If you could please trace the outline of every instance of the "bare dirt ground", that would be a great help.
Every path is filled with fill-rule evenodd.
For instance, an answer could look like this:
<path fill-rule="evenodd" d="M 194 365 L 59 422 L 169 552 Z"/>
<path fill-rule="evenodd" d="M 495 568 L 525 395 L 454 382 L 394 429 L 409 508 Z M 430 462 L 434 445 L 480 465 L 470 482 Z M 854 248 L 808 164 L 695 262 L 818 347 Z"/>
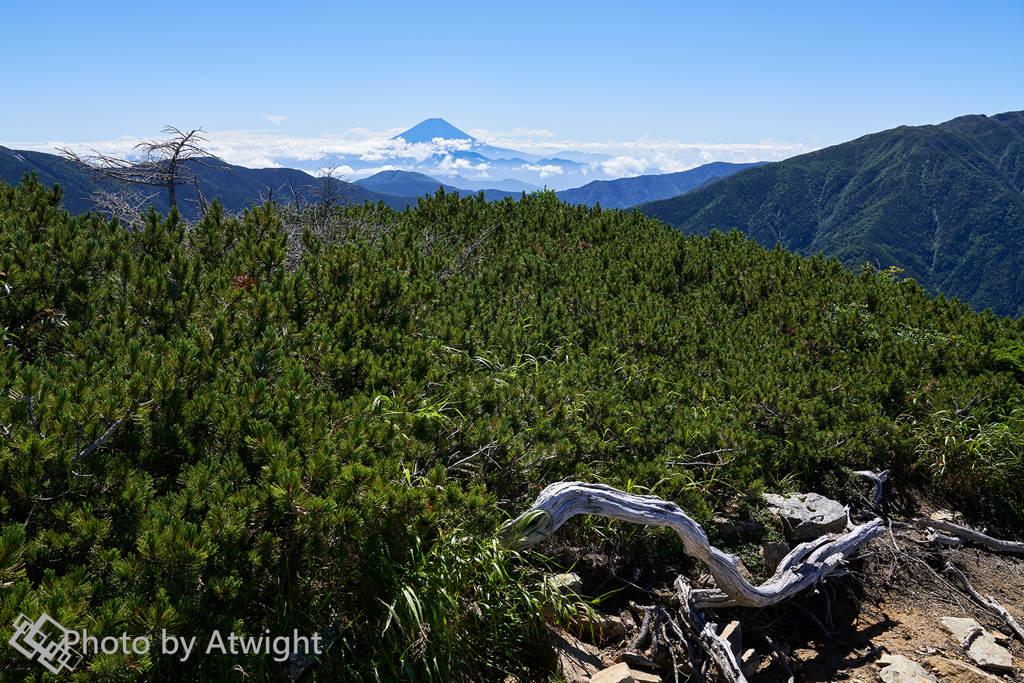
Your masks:
<path fill-rule="evenodd" d="M 739 608 L 706 613 L 709 620 L 722 624 L 738 619 L 743 627 L 743 650 L 754 648 L 761 662 L 747 679 L 754 682 L 785 683 L 790 676 L 764 635 L 787 653 L 786 661 L 796 682 L 852 681 L 857 683 L 881 680 L 880 657 L 897 654 L 924 663 L 941 683 L 993 683 L 968 670 L 932 669 L 935 656 L 975 665 L 959 641 L 941 624 L 941 617 L 971 617 L 995 636 L 1013 655 L 1012 671 L 986 671 L 1001 680 L 1024 681 L 1024 645 L 999 616 L 980 606 L 944 568 L 950 561 L 961 570 L 977 591 L 1002 605 L 1020 623 L 1024 623 L 1024 556 L 1002 553 L 969 543 L 955 549 L 926 541 L 928 532 L 899 524 L 900 518 L 927 517 L 945 507 L 941 501 L 930 501 L 906 486 L 893 494 L 898 498 L 891 533 L 876 538 L 848 564 L 849 575 L 827 580 L 816 592 L 807 591 L 787 603 L 763 610 Z M 681 568 L 667 568 L 645 581 L 628 558 L 590 554 L 573 568 L 583 576 L 588 592 L 618 582 L 632 584 L 599 607 L 607 614 L 619 614 L 627 624 L 626 638 L 573 649 L 576 634 L 552 627 L 562 661 L 562 672 L 549 680 L 586 682 L 598 670 L 621 659 L 640 619 L 629 611 L 628 602 L 671 604 L 671 582 Z M 676 680 L 669 670 L 640 667 L 636 669 L 660 676 L 665 681 Z M 954 521 L 986 531 L 958 516 Z M 654 661 L 656 653 L 649 648 L 644 654 Z M 707 681 L 716 680 L 712 670 Z"/>

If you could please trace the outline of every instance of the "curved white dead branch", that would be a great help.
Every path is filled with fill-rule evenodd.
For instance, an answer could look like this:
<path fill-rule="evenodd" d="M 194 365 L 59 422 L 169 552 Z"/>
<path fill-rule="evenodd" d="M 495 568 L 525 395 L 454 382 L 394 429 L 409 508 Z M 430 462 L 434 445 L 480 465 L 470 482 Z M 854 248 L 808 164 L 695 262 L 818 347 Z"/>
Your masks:
<path fill-rule="evenodd" d="M 561 482 L 550 485 L 541 492 L 532 508 L 502 528 L 500 535 L 507 546 L 525 548 L 534 545 L 555 532 L 566 521 L 576 514 L 597 515 L 648 526 L 668 526 L 677 532 L 683 541 L 686 553 L 706 563 L 721 590 L 694 590 L 692 596 L 698 608 L 735 604 L 754 607 L 762 607 L 785 601 L 833 572 L 849 554 L 885 530 L 881 519 L 875 519 L 835 538 L 825 537 L 797 546 L 780 563 L 775 575 L 759 586 L 754 586 L 744 579 L 738 570 L 739 558 L 711 546 L 700 525 L 682 511 L 678 505 L 655 496 L 630 494 L 605 485 L 576 482 Z"/>

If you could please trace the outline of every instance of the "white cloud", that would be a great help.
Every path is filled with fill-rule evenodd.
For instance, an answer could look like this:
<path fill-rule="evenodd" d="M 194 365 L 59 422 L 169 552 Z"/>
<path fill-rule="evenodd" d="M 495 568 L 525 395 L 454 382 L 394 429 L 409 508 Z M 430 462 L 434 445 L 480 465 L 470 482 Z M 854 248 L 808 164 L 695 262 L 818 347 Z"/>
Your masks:
<path fill-rule="evenodd" d="M 530 129 L 522 127 L 516 127 L 512 133 L 493 133 L 484 129 L 472 129 L 468 133 L 481 142 L 497 146 L 503 146 L 514 145 L 519 141 L 531 141 L 535 138 L 540 138 L 550 140 L 555 139 L 555 133 L 545 129 Z"/>
<path fill-rule="evenodd" d="M 406 129 L 391 129 L 380 132 L 375 132 L 363 127 L 348 129 L 340 135 L 328 135 L 324 136 L 332 139 L 355 140 L 389 139 L 404 131 Z"/>
<path fill-rule="evenodd" d="M 515 132 L 518 136 L 539 137 L 544 137 L 553 139 L 556 135 L 554 133 L 545 129 L 528 129 L 521 127 L 515 128 Z"/>
<path fill-rule="evenodd" d="M 289 116 L 283 115 L 277 115 L 263 114 L 262 116 L 270 121 L 275 124 L 279 124 Z"/>
<path fill-rule="evenodd" d="M 313 137 L 286 136 L 274 130 L 212 131 L 205 132 L 208 149 L 230 163 L 253 168 L 296 167 L 312 171 L 330 161 L 349 165 L 360 177 L 368 172 L 362 166 L 370 165 L 378 170 L 391 169 L 414 170 L 426 173 L 489 172 L 489 176 L 500 177 L 493 165 L 457 158 L 456 152 L 471 150 L 469 141 L 436 139 L 429 142 L 410 144 L 403 139 L 391 140 L 403 130 L 374 131 L 364 128 L 351 128 L 343 133 Z M 683 171 L 713 160 L 737 163 L 780 160 L 817 149 L 809 144 L 765 140 L 755 143 L 714 143 L 659 140 L 645 136 L 635 141 L 582 142 L 567 140 L 556 141 L 550 131 L 519 129 L 512 133 L 496 135 L 474 129 L 471 133 L 482 142 L 499 145 L 526 153 L 547 156 L 561 151 L 584 152 L 606 155 L 580 167 L 578 174 L 557 165 L 525 164 L 517 168 L 541 179 L 560 176 L 564 182 L 572 182 L 569 177 L 587 180 Z M 92 142 L 0 143 L 9 148 L 55 153 L 55 147 L 67 146 L 80 153 L 90 154 L 94 152 L 129 159 L 138 153 L 133 149 L 140 139 L 132 136 L 123 136 L 116 140 Z"/>
<path fill-rule="evenodd" d="M 535 164 L 524 164 L 516 168 L 516 170 L 525 170 L 541 174 L 540 175 L 540 179 L 563 174 L 563 167 L 556 165 L 546 165 L 542 166 Z"/>
<path fill-rule="evenodd" d="M 352 172 L 345 174 L 357 178 L 368 177 L 380 172 L 397 170 L 404 171 L 413 171 L 415 168 L 388 164 L 386 164 L 378 167 L 366 168 L 350 171 Z"/>
<path fill-rule="evenodd" d="M 663 173 L 672 173 L 684 171 L 694 167 L 697 165 L 684 160 L 678 159 L 671 154 L 665 152 L 660 149 L 655 155 L 651 162 L 653 167 L 657 168 Z"/>
<path fill-rule="evenodd" d="M 606 161 L 600 162 L 599 166 L 606 174 L 614 178 L 627 177 L 634 177 L 641 174 L 650 166 L 650 162 L 646 159 L 626 156 L 619 156 Z"/>
<path fill-rule="evenodd" d="M 466 159 L 454 159 L 451 155 L 447 155 L 437 166 L 437 170 L 444 175 L 455 175 L 460 171 L 474 169 L 473 165 Z"/>
<path fill-rule="evenodd" d="M 348 165 L 333 166 L 333 176 L 342 178 L 351 177 L 355 175 L 355 171 Z M 327 168 L 321 168 L 313 175 L 320 176 L 325 176 L 328 170 Z"/>

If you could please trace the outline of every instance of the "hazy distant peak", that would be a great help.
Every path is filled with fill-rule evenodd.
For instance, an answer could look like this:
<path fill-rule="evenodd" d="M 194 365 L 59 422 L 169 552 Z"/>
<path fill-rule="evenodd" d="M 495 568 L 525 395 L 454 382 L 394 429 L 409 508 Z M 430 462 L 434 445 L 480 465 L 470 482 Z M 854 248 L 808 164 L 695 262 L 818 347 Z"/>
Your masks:
<path fill-rule="evenodd" d="M 403 138 L 409 144 L 430 142 L 436 138 L 441 138 L 447 140 L 458 140 L 467 139 L 475 143 L 475 138 L 453 126 L 443 119 L 439 118 L 429 118 L 391 139 Z"/>

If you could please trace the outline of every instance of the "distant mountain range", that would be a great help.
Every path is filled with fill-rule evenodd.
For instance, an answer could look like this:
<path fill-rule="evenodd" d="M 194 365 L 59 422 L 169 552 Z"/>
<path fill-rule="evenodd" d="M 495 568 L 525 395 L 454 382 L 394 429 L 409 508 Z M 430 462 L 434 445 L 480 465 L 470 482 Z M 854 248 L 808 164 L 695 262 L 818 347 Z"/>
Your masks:
<path fill-rule="evenodd" d="M 434 194 L 442 186 L 449 192 L 456 191 L 463 195 L 484 192 L 486 198 L 489 202 L 509 197 L 518 198 L 524 192 L 532 192 L 532 189 L 522 189 L 515 191 L 493 188 L 470 188 L 453 185 L 435 177 L 413 172 L 391 170 L 393 171 L 383 171 L 356 182 L 356 186 L 380 193 L 411 198 L 414 205 L 416 197 Z"/>
<path fill-rule="evenodd" d="M 903 126 L 783 161 L 747 170 L 678 197 L 642 204 L 635 209 L 689 233 L 707 234 L 712 230 L 738 229 L 768 248 L 776 244 L 805 256 L 818 253 L 837 257 L 850 268 L 869 262 L 882 269 L 895 265 L 931 292 L 959 298 L 977 310 L 990 308 L 999 315 L 1024 316 L 1024 112 L 1010 112 L 989 117 L 981 115 L 963 116 L 941 124 L 915 127 Z"/>
<path fill-rule="evenodd" d="M 221 170 L 196 167 L 201 179 L 200 190 L 208 200 L 218 198 L 228 211 L 235 212 L 260 202 L 271 196 L 285 202 L 293 200 L 293 192 L 308 199 L 319 181 L 317 177 L 297 169 L 254 169 L 214 162 L 226 168 Z M 408 171 L 388 170 L 347 185 L 346 196 L 352 202 L 382 202 L 398 210 L 416 204 L 416 197 L 435 193 L 441 187 L 464 195 L 483 192 L 488 201 L 519 197 L 540 188 L 515 180 L 495 181 L 493 188 L 483 181 L 475 183 L 460 179 L 458 185 L 446 179 Z M 566 202 L 592 206 L 599 202 L 605 208 L 625 208 L 643 201 L 671 197 L 710 179 L 725 176 L 756 164 L 733 164 L 717 162 L 679 173 L 641 176 L 610 181 L 595 181 L 582 187 L 555 193 Z M 91 197 L 97 186 L 80 168 L 57 155 L 0 148 L 0 179 L 16 185 L 25 173 L 35 171 L 43 182 L 50 185 L 58 182 L 64 189 L 64 207 L 74 214 L 96 209 Z M 179 190 L 179 208 L 186 217 L 194 218 L 197 212 L 196 195 L 190 186 L 181 186 Z M 162 214 L 169 210 L 165 191 L 154 187 L 137 189 L 144 195 L 153 195 L 151 203 Z M 434 133 L 451 134 L 442 126 L 436 124 L 431 128 L 421 129 L 413 138 Z"/>
<path fill-rule="evenodd" d="M 1024 111 L 991 116 L 969 115 L 937 125 L 895 128 L 780 162 L 747 164 L 711 163 L 684 172 L 595 181 L 555 194 L 567 203 L 638 210 L 691 234 L 736 228 L 768 248 L 777 244 L 796 253 L 835 256 L 851 269 L 869 261 L 881 270 L 895 265 L 931 292 L 954 296 L 978 309 L 990 308 L 1000 315 L 1024 316 Z M 440 189 L 463 194 L 483 192 L 488 201 L 519 197 L 537 186 L 514 178 L 471 180 L 457 176 L 439 176 L 404 170 L 385 170 L 346 186 L 348 200 L 380 202 L 399 210 Z M 252 169 L 228 164 L 222 170 L 199 169 L 205 198 L 218 199 L 230 211 L 238 211 L 270 197 L 289 202 L 295 193 L 309 199 L 320 179 L 298 169 Z M 97 186 L 80 168 L 57 155 L 0 148 L 0 179 L 15 185 L 26 172 L 37 172 L 42 182 L 64 187 L 64 207 L 76 214 L 96 208 L 90 198 Z M 560 158 L 532 161 L 507 150 L 481 143 L 441 119 L 429 119 L 398 136 L 402 144 L 419 145 L 444 140 L 454 158 L 486 164 L 493 174 L 503 164 L 566 162 Z M 196 215 L 195 194 L 186 185 L 178 189 L 182 212 L 190 218 Z M 158 212 L 168 211 L 166 192 L 156 188 L 141 188 Z"/>
<path fill-rule="evenodd" d="M 768 162 L 759 162 L 744 164 L 714 162 L 686 171 L 656 175 L 649 175 L 605 181 L 595 181 L 578 188 L 556 192 L 557 197 L 570 204 L 600 205 L 604 208 L 617 208 L 624 209 L 643 203 L 677 196 L 703 184 L 710 180 L 719 179 L 749 168 L 763 165 Z"/>
<path fill-rule="evenodd" d="M 224 169 L 195 168 L 202 179 L 200 190 L 208 200 L 218 199 L 228 211 L 235 212 L 262 202 L 272 194 L 283 201 L 292 201 L 292 190 L 308 200 L 320 179 L 303 171 L 295 169 L 253 169 L 212 161 Z M 0 147 L 0 179 L 15 186 L 25 173 L 36 172 L 40 180 L 48 185 L 58 183 L 64 190 L 63 207 L 74 214 L 97 209 L 91 197 L 98 187 L 81 168 L 59 156 L 38 152 L 15 150 Z M 357 185 L 350 185 L 345 194 L 350 201 L 380 201 L 399 210 L 404 209 L 409 202 L 415 203 L 415 198 L 394 196 Z M 190 220 L 197 215 L 197 196 L 191 186 L 178 186 L 179 210 Z M 140 187 L 135 190 L 145 195 L 153 195 L 149 203 L 162 213 L 168 213 L 169 207 L 166 190 L 155 187 Z M 105 184 L 106 189 L 116 189 L 110 184 Z"/>
<path fill-rule="evenodd" d="M 625 178 L 609 181 L 595 181 L 578 188 L 557 192 L 556 196 L 568 203 L 594 206 L 599 203 L 604 208 L 615 208 L 624 209 L 644 202 L 676 196 L 711 180 L 725 177 L 744 169 L 767 163 L 739 164 L 716 162 L 683 172 Z M 510 196 L 514 198 L 521 196 L 521 192 L 512 192 L 499 189 L 481 189 L 452 184 L 432 176 L 406 171 L 383 171 L 360 181 L 356 185 L 384 194 L 403 196 L 420 196 L 434 193 L 442 186 L 448 191 L 470 192 L 483 191 L 487 199 L 491 201 Z"/>

